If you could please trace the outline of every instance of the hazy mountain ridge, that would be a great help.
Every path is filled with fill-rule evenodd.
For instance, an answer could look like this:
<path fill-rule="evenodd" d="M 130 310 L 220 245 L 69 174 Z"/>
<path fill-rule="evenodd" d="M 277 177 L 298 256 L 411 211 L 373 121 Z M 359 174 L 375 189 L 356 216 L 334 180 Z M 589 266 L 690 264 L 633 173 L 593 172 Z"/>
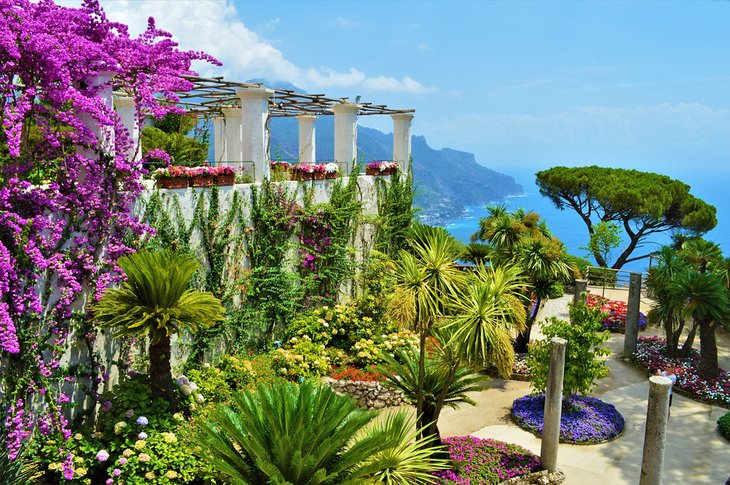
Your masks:
<path fill-rule="evenodd" d="M 482 204 L 503 200 L 506 196 L 521 194 L 524 190 L 512 177 L 492 170 L 476 162 L 472 153 L 446 148 L 437 150 L 429 146 L 424 136 L 413 136 L 412 141 L 413 171 L 416 188 L 415 205 L 421 207 L 420 216 L 426 222 L 437 224 L 457 217 L 463 213 L 465 206 Z M 298 122 L 293 118 L 272 118 L 270 123 L 271 133 L 270 151 L 272 159 L 294 161 L 298 159 Z M 376 129 L 359 126 L 357 135 L 358 153 L 365 163 L 375 160 L 388 160 L 392 158 L 392 133 L 384 133 Z M 334 160 L 334 116 L 320 116 L 316 123 L 316 159 L 323 161 Z M 276 84 L 276 88 L 302 91 L 289 84 L 283 85 Z"/>

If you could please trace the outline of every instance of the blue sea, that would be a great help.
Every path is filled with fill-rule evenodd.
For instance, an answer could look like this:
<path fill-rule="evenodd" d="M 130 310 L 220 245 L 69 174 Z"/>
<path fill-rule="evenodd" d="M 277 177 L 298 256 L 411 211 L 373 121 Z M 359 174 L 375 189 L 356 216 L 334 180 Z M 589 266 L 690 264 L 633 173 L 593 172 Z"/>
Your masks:
<path fill-rule="evenodd" d="M 587 246 L 588 232 L 580 217 L 572 210 L 558 210 L 549 199 L 540 195 L 538 188 L 533 179 L 517 180 L 523 187 L 524 194 L 508 197 L 505 201 L 510 211 L 520 208 L 540 214 L 552 232 L 563 241 L 570 253 L 594 261 L 581 247 Z M 692 194 L 715 206 L 717 210 L 718 226 L 704 237 L 719 244 L 726 256 L 730 255 L 730 189 L 730 172 L 720 171 L 695 171 L 691 173 L 666 173 L 670 176 L 690 185 Z M 457 219 L 449 221 L 443 226 L 460 241 L 468 242 L 471 235 L 477 231 L 479 220 L 489 214 L 485 206 L 468 206 L 465 213 Z M 670 237 L 664 233 L 649 238 L 643 246 L 634 251 L 634 256 L 654 251 L 662 245 L 670 242 Z M 623 269 L 635 271 L 645 271 L 649 266 L 649 258 L 625 264 Z M 620 254 L 621 249 L 616 249 L 614 259 Z"/>

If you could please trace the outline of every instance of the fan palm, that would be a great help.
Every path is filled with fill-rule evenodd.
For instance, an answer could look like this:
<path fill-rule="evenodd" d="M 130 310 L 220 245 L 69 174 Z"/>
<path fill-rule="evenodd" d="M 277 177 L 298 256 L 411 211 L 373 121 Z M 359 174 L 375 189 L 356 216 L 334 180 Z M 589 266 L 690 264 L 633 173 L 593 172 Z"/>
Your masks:
<path fill-rule="evenodd" d="M 687 271 L 689 267 L 685 260 L 681 258 L 676 250 L 669 246 L 663 246 L 657 254 L 658 265 L 650 270 L 647 280 L 647 285 L 653 290 L 655 304 L 646 317 L 653 323 L 662 323 L 666 334 L 666 351 L 668 357 L 676 357 L 680 338 L 685 325 L 685 314 L 682 310 L 682 296 L 671 290 L 670 283 L 681 273 Z M 694 336 L 694 328 L 690 333 Z M 688 350 L 685 343 L 685 350 Z"/>
<path fill-rule="evenodd" d="M 355 401 L 345 396 L 339 396 L 330 388 L 309 382 L 299 385 L 278 380 L 272 384 L 260 386 L 253 392 L 247 390 L 233 396 L 233 406 L 222 405 L 214 409 L 208 419 L 200 423 L 196 451 L 228 484 L 352 484 L 373 482 L 378 477 L 398 477 L 387 483 L 424 483 L 426 472 L 441 468 L 444 464 L 432 458 L 435 450 L 425 447 L 426 442 L 413 438 L 413 433 L 406 433 L 406 414 L 387 419 L 381 425 L 366 429 L 378 412 L 357 407 Z"/>
<path fill-rule="evenodd" d="M 115 329 L 115 337 L 132 336 L 149 336 L 150 379 L 152 395 L 166 400 L 175 408 L 170 364 L 171 336 L 182 331 L 196 332 L 202 327 L 208 327 L 224 319 L 224 309 L 219 300 L 210 293 L 189 289 L 190 282 L 199 265 L 192 257 L 169 251 L 142 251 L 120 258 L 118 264 L 124 271 L 127 278 L 120 288 L 108 290 L 94 307 L 94 316 L 100 327 Z"/>

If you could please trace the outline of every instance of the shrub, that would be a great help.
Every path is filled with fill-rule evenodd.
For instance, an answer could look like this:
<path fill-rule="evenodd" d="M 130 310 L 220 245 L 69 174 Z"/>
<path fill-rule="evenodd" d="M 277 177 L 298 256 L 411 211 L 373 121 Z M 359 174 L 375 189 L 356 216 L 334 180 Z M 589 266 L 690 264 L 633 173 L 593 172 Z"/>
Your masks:
<path fill-rule="evenodd" d="M 330 377 L 339 380 L 359 381 L 376 382 L 385 381 L 385 376 L 371 368 L 364 370 L 349 366 L 346 366 L 335 369 L 330 373 Z"/>
<path fill-rule="evenodd" d="M 327 375 L 332 367 L 344 364 L 347 358 L 343 350 L 335 349 L 327 349 L 324 344 L 316 344 L 306 335 L 301 338 L 294 337 L 290 340 L 288 348 L 279 348 L 271 353 L 272 358 L 271 365 L 277 374 L 287 379 L 294 380 L 317 377 Z"/>
<path fill-rule="evenodd" d="M 221 402 L 228 400 L 232 392 L 243 388 L 254 379 L 251 361 L 235 356 L 224 354 L 215 365 L 204 364 L 198 368 L 192 368 L 187 371 L 187 377 L 198 386 L 200 393 L 205 397 L 206 401 Z"/>
<path fill-rule="evenodd" d="M 602 329 L 602 314 L 598 310 L 589 308 L 584 302 L 577 305 L 570 305 L 570 313 L 571 323 L 551 317 L 541 330 L 546 339 L 532 343 L 528 357 L 528 364 L 532 371 L 532 387 L 538 392 L 545 392 L 547 383 L 550 359 L 550 340 L 554 337 L 561 337 L 567 340 L 565 355 L 564 392 L 571 394 L 575 393 L 582 394 L 590 392 L 596 380 L 608 375 L 609 369 L 602 358 L 611 352 L 601 345 L 610 338 L 610 334 Z"/>
<path fill-rule="evenodd" d="M 722 416 L 718 420 L 718 430 L 721 435 L 730 441 L 730 412 L 729 412 Z"/>

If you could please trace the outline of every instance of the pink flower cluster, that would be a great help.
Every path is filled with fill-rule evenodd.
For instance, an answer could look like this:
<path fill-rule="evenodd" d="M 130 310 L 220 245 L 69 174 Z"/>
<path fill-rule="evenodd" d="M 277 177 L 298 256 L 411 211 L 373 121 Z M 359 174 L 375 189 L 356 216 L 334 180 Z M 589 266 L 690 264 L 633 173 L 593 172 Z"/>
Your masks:
<path fill-rule="evenodd" d="M 133 142 L 110 102 L 111 92 L 121 91 L 134 100 L 140 123 L 148 112 L 158 117 L 175 109 L 176 91 L 188 90 L 193 85 L 180 74 L 194 74 L 190 68 L 191 60 L 217 61 L 204 53 L 178 50 L 169 33 L 157 29 L 151 18 L 146 31 L 137 38 L 131 38 L 125 25 L 109 21 L 97 0 L 86 0 L 81 8 L 65 8 L 50 1 L 0 0 L 0 139 L 7 144 L 8 158 L 0 168 L 0 357 L 4 362 L 10 354 L 24 363 L 24 374 L 8 379 L 9 366 L 0 366 L 3 391 L 0 407 L 6 414 L 7 447 L 13 452 L 35 423 L 45 423 L 68 436 L 58 397 L 65 375 L 59 359 L 71 334 L 73 312 L 82 312 L 86 295 L 97 299 L 118 277 L 117 258 L 132 251 L 126 243 L 148 230 L 132 215 L 132 207 L 141 189 L 142 165 L 126 154 L 134 151 Z M 24 128 L 37 127 L 42 142 L 25 146 Z M 82 322 L 76 337 L 93 339 L 93 332 L 87 319 Z M 18 404 L 23 403 L 35 413 L 21 414 Z M 34 173 L 45 171 L 42 186 L 34 177 Z M 98 371 L 102 368 L 94 362 L 87 367 Z M 95 374 L 86 376 L 93 387 Z"/>
<path fill-rule="evenodd" d="M 175 166 L 171 165 L 167 167 L 158 169 L 154 173 L 154 178 L 169 177 L 174 177 L 189 178 L 203 176 L 218 176 L 235 175 L 236 169 L 230 166 L 216 166 L 212 167 L 208 166 L 189 167 L 183 166 Z"/>
<path fill-rule="evenodd" d="M 311 174 L 338 173 L 339 169 L 338 165 L 333 163 L 313 164 L 300 163 L 295 165 L 291 166 L 290 171 L 294 173 Z"/>
<path fill-rule="evenodd" d="M 388 171 L 396 171 L 400 169 L 400 165 L 396 162 L 384 161 L 374 161 L 367 164 L 366 169 L 381 171 L 381 172 Z"/>

